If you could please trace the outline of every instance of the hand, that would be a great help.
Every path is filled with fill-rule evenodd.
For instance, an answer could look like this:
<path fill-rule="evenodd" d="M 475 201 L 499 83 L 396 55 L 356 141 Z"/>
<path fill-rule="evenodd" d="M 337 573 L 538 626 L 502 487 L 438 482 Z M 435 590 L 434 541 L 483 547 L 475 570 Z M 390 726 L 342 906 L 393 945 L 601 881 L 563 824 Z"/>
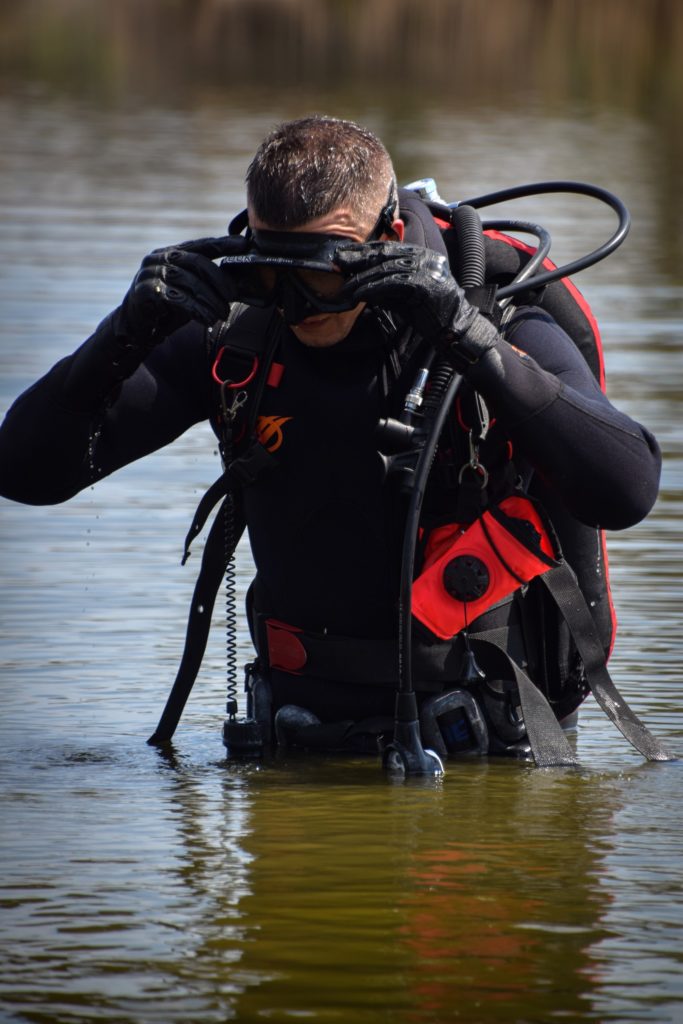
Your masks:
<path fill-rule="evenodd" d="M 124 334 L 145 345 L 158 342 L 189 321 L 196 319 L 207 326 L 227 316 L 230 304 L 237 298 L 231 277 L 213 263 L 212 259 L 245 251 L 249 241 L 241 236 L 224 236 L 217 238 L 206 238 L 184 242 L 176 246 L 155 250 L 144 259 L 118 312 L 117 333 Z"/>
<path fill-rule="evenodd" d="M 467 300 L 464 292 L 452 275 L 447 258 L 432 250 L 399 242 L 372 242 L 342 247 L 335 253 L 335 263 L 348 278 L 343 291 L 357 300 L 395 310 L 404 316 L 425 339 L 433 339 L 439 347 L 446 349 L 456 367 L 476 362 L 486 349 L 490 348 L 499 335 L 496 330 Z"/>

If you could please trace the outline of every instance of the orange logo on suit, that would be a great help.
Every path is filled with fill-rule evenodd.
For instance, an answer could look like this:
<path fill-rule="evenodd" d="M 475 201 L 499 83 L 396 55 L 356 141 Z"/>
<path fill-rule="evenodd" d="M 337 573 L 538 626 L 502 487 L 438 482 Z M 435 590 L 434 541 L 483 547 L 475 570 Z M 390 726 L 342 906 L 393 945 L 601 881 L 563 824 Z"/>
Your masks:
<path fill-rule="evenodd" d="M 283 434 L 282 429 L 284 424 L 293 418 L 292 417 L 280 416 L 258 416 L 256 423 L 256 432 L 258 440 L 268 452 L 272 453 L 278 450 L 283 442 Z"/>

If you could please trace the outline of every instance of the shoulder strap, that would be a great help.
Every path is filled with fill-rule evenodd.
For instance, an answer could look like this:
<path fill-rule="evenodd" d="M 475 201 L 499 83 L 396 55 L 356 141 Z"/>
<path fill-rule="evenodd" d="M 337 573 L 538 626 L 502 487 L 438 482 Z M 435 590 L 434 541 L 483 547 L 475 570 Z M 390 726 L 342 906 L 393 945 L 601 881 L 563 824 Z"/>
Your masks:
<path fill-rule="evenodd" d="M 171 692 L 154 734 L 149 738 L 148 743 L 154 745 L 169 741 L 173 736 L 201 665 L 209 633 L 214 603 L 224 572 L 244 529 L 244 519 L 239 503 L 235 503 L 232 544 L 228 546 L 225 539 L 226 519 L 222 505 L 213 523 L 204 549 L 200 571 L 196 582 L 188 619 L 184 652 Z M 225 502 L 233 501 L 232 496 L 227 496 Z"/>
<path fill-rule="evenodd" d="M 245 527 L 242 503 L 238 500 L 240 479 L 227 468 L 202 497 L 185 540 L 182 563 L 187 562 L 191 543 L 201 530 L 218 502 L 223 499 L 208 535 L 189 613 L 183 654 L 177 675 L 156 730 L 147 742 L 157 744 L 169 741 L 174 733 L 200 668 L 209 634 L 212 612 L 219 587 Z M 272 312 L 237 304 L 231 308 L 227 319 L 207 329 L 207 354 L 212 374 L 219 389 L 224 393 L 226 388 L 250 389 L 257 410 L 275 345 L 272 327 Z M 255 422 L 256 410 L 250 410 L 250 420 Z M 232 521 L 229 532 L 227 526 L 229 517 Z"/>

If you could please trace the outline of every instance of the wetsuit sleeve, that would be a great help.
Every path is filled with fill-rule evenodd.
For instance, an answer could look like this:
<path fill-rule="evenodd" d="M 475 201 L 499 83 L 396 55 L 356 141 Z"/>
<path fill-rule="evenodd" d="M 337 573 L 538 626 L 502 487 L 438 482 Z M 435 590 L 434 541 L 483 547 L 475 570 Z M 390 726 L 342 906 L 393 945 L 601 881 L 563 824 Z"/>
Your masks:
<path fill-rule="evenodd" d="M 112 389 L 98 386 L 92 392 L 80 387 L 81 367 L 87 365 L 94 345 L 91 338 L 72 355 L 63 359 L 15 401 L 0 428 L 0 495 L 26 504 L 51 504 L 65 501 L 79 491 L 121 467 L 171 442 L 195 423 L 208 417 L 209 391 L 203 328 L 194 323 L 180 329 L 151 351 L 130 375 Z M 97 377 L 97 366 L 92 364 L 93 374 Z"/>
<path fill-rule="evenodd" d="M 519 311 L 507 332 L 508 343 L 498 342 L 468 374 L 468 379 L 480 392 L 508 432 L 517 452 L 521 453 L 577 519 L 587 525 L 619 530 L 635 524 L 649 513 L 657 497 L 661 467 L 661 453 L 652 433 L 609 403 L 576 347 L 550 316 L 540 311 Z"/>

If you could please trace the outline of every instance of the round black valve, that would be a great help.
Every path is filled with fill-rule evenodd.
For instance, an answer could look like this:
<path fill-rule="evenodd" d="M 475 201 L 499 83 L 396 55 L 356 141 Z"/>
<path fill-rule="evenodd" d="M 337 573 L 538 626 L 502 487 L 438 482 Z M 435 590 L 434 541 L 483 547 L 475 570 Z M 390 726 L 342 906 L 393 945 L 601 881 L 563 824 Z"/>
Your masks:
<path fill-rule="evenodd" d="M 460 555 L 448 562 L 443 571 L 443 584 L 449 595 L 462 602 L 468 602 L 476 600 L 482 597 L 488 589 L 490 582 L 490 575 L 486 564 L 474 555 Z"/>

